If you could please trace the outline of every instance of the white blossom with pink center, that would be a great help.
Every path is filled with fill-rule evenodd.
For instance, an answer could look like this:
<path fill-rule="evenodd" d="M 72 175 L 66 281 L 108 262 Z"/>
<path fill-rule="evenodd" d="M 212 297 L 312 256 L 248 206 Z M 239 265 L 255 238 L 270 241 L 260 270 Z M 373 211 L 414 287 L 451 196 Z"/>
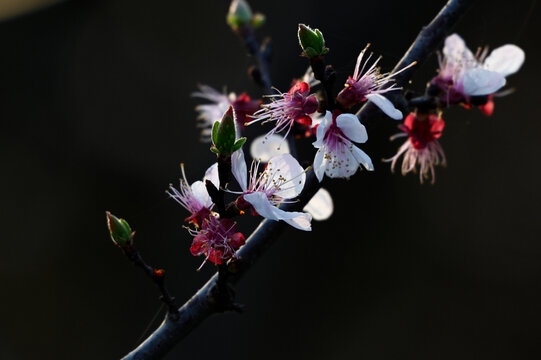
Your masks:
<path fill-rule="evenodd" d="M 296 82 L 287 93 L 281 93 L 274 95 L 267 95 L 274 100 L 269 104 L 263 105 L 261 109 L 254 113 L 253 119 L 248 125 L 258 122 L 267 123 L 265 122 L 275 121 L 275 126 L 266 134 L 269 136 L 286 130 L 284 137 L 288 135 L 295 122 L 309 127 L 312 123 L 311 115 L 317 111 L 318 105 L 318 101 L 315 95 L 310 95 L 310 86 L 305 82 Z"/>
<path fill-rule="evenodd" d="M 396 120 L 401 120 L 403 117 L 401 112 L 395 108 L 393 104 L 386 98 L 382 94 L 395 90 L 401 90 L 394 82 L 394 76 L 415 65 L 415 62 L 395 72 L 385 73 L 381 74 L 378 64 L 381 59 L 381 55 L 367 69 L 367 65 L 373 55 L 371 53 L 363 64 L 363 56 L 370 45 L 369 43 L 361 52 L 358 57 L 353 76 L 349 77 L 346 82 L 345 87 L 338 95 L 337 100 L 344 108 L 348 109 L 357 104 L 360 104 L 367 100 L 371 101 L 378 107 L 388 116 Z"/>
<path fill-rule="evenodd" d="M 321 183 L 324 174 L 331 178 L 348 178 L 354 174 L 358 169 L 363 167 L 370 171 L 374 170 L 372 162 L 368 155 L 352 143 L 363 143 L 367 141 L 368 137 L 365 127 L 360 122 L 358 118 L 353 114 L 346 113 L 335 116 L 331 113 L 327 112 L 324 119 L 317 129 L 317 139 L 313 144 L 318 150 L 315 157 L 313 166 L 316 176 Z"/>
<path fill-rule="evenodd" d="M 272 220 L 283 220 L 295 228 L 306 231 L 311 231 L 311 215 L 303 212 L 290 212 L 282 210 L 277 206 L 283 203 L 291 203 L 302 192 L 306 179 L 305 171 L 300 165 L 297 160 L 289 154 L 283 154 L 270 159 L 263 172 L 258 172 L 259 161 L 253 161 L 249 172 L 248 172 L 242 149 L 232 154 L 232 172 L 242 191 L 237 201 L 237 206 L 242 209 L 253 208 L 259 215 Z"/>
<path fill-rule="evenodd" d="M 439 57 L 440 73 L 430 82 L 438 86 L 445 93 L 449 104 L 458 102 L 469 96 L 481 96 L 494 94 L 506 84 L 506 77 L 518 71 L 522 65 L 525 59 L 524 51 L 515 45 L 509 44 L 496 48 L 488 56 L 488 48 L 480 49 L 475 55 L 469 50 L 464 41 L 458 34 L 452 34 L 446 38 L 443 50 L 443 57 Z"/>
<path fill-rule="evenodd" d="M 217 169 L 216 163 L 207 170 L 203 181 L 196 181 L 190 185 L 187 180 L 184 169 L 184 164 L 181 164 L 182 176 L 179 182 L 179 188 L 178 190 L 171 185 L 170 186 L 167 192 L 170 196 L 172 198 L 189 212 L 192 215 L 185 220 L 193 222 L 198 226 L 201 226 L 202 222 L 209 214 L 214 205 L 206 189 L 205 180 L 209 180 L 215 184 L 219 184 Z"/>

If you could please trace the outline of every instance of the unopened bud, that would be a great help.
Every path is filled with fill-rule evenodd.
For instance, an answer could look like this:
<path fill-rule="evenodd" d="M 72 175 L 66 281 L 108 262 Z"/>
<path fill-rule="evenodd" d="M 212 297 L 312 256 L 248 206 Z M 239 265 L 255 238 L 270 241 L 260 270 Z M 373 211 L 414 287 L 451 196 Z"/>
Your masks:
<path fill-rule="evenodd" d="M 303 24 L 299 24 L 298 35 L 299 43 L 303 51 L 303 55 L 309 58 L 324 55 L 328 53 L 329 49 L 325 47 L 325 42 L 322 33 L 317 29 L 314 30 L 307 26 Z"/>
<path fill-rule="evenodd" d="M 108 211 L 106 211 L 107 224 L 110 234 L 112 240 L 117 246 L 124 247 L 133 244 L 133 237 L 134 233 L 128 223 L 124 219 L 120 219 L 113 215 Z"/>
<path fill-rule="evenodd" d="M 231 105 L 224 115 L 221 121 L 214 123 L 212 131 L 212 139 L 213 145 L 210 150 L 215 153 L 224 156 L 230 156 L 234 152 L 240 149 L 247 139 L 245 137 L 238 139 L 236 137 L 235 113 Z"/>
<path fill-rule="evenodd" d="M 253 14 L 251 9 L 248 3 L 244 0 L 233 0 L 230 5 L 229 11 L 227 17 L 227 23 L 235 30 L 244 25 L 251 23 L 253 18 Z"/>

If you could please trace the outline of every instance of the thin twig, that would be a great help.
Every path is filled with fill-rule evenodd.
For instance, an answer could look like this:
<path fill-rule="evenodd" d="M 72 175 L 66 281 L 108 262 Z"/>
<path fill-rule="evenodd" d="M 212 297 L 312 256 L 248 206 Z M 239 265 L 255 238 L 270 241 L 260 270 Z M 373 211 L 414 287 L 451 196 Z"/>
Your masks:
<path fill-rule="evenodd" d="M 247 27 L 240 32 L 240 35 L 243 39 L 248 49 L 249 53 L 255 57 L 260 74 L 261 80 L 264 90 L 265 94 L 270 94 L 272 90 L 272 85 L 270 76 L 270 72 L 268 66 L 268 56 L 264 56 L 261 50 L 261 48 L 256 38 L 254 29 L 251 27 Z"/>
<path fill-rule="evenodd" d="M 150 266 L 145 262 L 137 249 L 132 245 L 122 248 L 127 258 L 135 265 L 143 269 L 145 273 L 156 285 L 159 289 L 161 294 L 160 298 L 168 308 L 168 314 L 173 318 L 178 318 L 179 311 L 175 302 L 175 298 L 171 296 L 164 283 L 165 273 L 164 269 L 155 269 Z"/>
<path fill-rule="evenodd" d="M 126 356 L 124 360 L 145 359 L 159 359 L 164 355 L 210 315 L 221 310 L 220 305 L 214 295 L 214 290 L 217 285 L 218 274 L 215 274 L 198 292 L 179 309 L 179 317 L 177 321 L 168 315 L 158 329 L 138 347 Z M 395 71 L 409 64 L 415 60 L 421 62 L 434 51 L 458 20 L 475 0 L 450 0 L 431 23 L 423 29 L 410 48 L 395 68 Z M 231 285 L 237 283 L 243 275 L 276 240 L 285 227 L 286 223 L 269 220 L 264 220 L 252 234 L 238 253 L 239 259 L 235 273 L 230 275 L 228 279 Z M 286 210 L 295 210 L 302 209 L 319 188 L 319 184 L 313 172 L 309 171 L 304 189 L 297 203 L 287 204 L 282 208 Z M 407 83 L 415 70 L 411 68 L 397 76 L 397 84 L 402 85 Z M 363 120 L 374 113 L 368 106 L 364 106 L 358 114 Z"/>

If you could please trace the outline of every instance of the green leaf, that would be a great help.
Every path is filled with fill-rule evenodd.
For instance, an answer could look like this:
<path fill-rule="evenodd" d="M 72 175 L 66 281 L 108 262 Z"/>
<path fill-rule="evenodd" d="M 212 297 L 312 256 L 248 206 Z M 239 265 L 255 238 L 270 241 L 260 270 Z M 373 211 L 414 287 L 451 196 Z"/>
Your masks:
<path fill-rule="evenodd" d="M 232 152 L 234 152 L 238 150 L 243 146 L 247 139 L 246 137 L 241 137 L 243 138 L 239 138 L 234 144 L 232 148 Z"/>
<path fill-rule="evenodd" d="M 217 121 L 213 124 L 212 131 L 212 140 L 213 144 L 215 144 L 217 143 L 218 135 L 218 130 L 221 122 Z"/>

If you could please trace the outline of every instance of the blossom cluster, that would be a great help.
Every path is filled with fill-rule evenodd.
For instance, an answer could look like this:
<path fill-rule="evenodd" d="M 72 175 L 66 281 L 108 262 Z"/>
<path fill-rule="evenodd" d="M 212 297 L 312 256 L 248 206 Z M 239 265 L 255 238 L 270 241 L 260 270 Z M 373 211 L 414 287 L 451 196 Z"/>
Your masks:
<path fill-rule="evenodd" d="M 448 106 L 461 105 L 467 108 L 478 107 L 486 114 L 491 114 L 494 108 L 493 98 L 504 93 L 500 91 L 506 83 L 506 77 L 518 71 L 524 60 L 524 52 L 516 45 L 504 45 L 489 53 L 487 48 L 474 54 L 468 49 L 460 36 L 454 34 L 446 38 L 443 53 L 439 58 L 439 73 L 428 83 L 425 95 L 410 100 L 407 117 L 387 97 L 388 92 L 400 93 L 403 89 L 394 81 L 397 75 L 412 68 L 416 62 L 390 72 L 382 72 L 379 66 L 381 58 L 367 53 L 369 44 L 360 52 L 352 75 L 347 78 L 342 89 L 335 96 L 330 93 L 327 74 L 333 68 L 325 67 L 324 56 L 328 51 L 321 32 L 301 24 L 298 34 L 303 56 L 309 58 L 311 66 L 303 78 L 294 80 L 288 91 L 265 95 L 262 99 L 253 99 L 247 94 L 221 93 L 203 84 L 193 96 L 209 101 L 197 107 L 203 138 L 216 143 L 222 135 L 224 139 L 220 146 L 212 145 L 219 160 L 207 170 L 203 179 L 189 185 L 182 166 L 183 177 L 177 189 L 172 186 L 167 193 L 190 213 L 186 219 L 188 231 L 193 237 L 191 254 L 204 256 L 205 260 L 219 265 L 236 258 L 238 251 L 246 241 L 233 217 L 246 214 L 284 222 L 299 230 L 310 231 L 312 219 L 323 220 L 330 216 L 333 207 L 331 195 L 323 188 L 302 211 L 288 211 L 280 205 L 295 204 L 307 181 L 307 173 L 313 170 L 316 179 L 320 182 L 325 178 L 349 178 L 361 170 L 374 171 L 375 167 L 369 155 L 359 147 L 368 141 L 368 132 L 354 112 L 367 102 L 371 102 L 392 120 L 405 120 L 398 126 L 401 131 L 390 139 L 407 138 L 395 155 L 387 159 L 393 172 L 399 163 L 402 175 L 418 171 L 420 182 L 435 182 L 435 166 L 446 164 L 446 158 L 439 140 L 446 125 L 441 115 Z M 290 152 L 293 140 L 303 137 L 314 137 L 312 144 L 315 149 L 311 167 L 303 167 Z M 274 124 L 265 134 L 253 140 L 250 147 L 251 163 L 247 165 L 240 135 L 247 131 L 245 126 L 255 124 Z M 234 117 L 234 130 L 225 126 L 226 116 Z M 227 147 L 234 142 L 237 147 Z M 226 205 L 225 198 L 231 198 Z"/>

